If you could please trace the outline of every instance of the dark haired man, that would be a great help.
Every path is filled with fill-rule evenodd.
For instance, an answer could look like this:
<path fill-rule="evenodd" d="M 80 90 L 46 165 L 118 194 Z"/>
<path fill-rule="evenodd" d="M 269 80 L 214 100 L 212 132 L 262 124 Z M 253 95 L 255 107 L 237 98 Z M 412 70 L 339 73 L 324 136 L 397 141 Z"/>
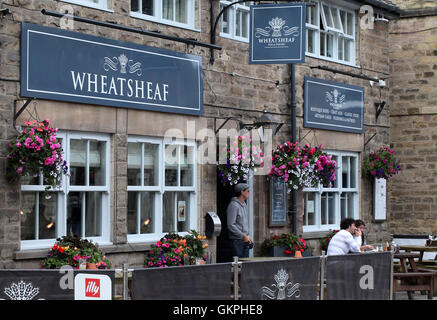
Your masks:
<path fill-rule="evenodd" d="M 340 226 L 340 232 L 336 233 L 329 243 L 327 253 L 327 255 L 342 255 L 346 254 L 350 252 L 360 252 L 361 242 L 361 230 L 356 228 L 355 224 L 355 220 L 350 218 L 346 218 L 341 221 Z"/>
<path fill-rule="evenodd" d="M 232 198 L 227 208 L 227 226 L 232 248 L 232 255 L 242 258 L 247 258 L 249 255 L 249 249 L 251 242 L 249 234 L 249 226 L 248 211 L 246 201 L 249 197 L 249 185 L 244 183 L 238 183 L 234 188 L 235 194 L 236 196 Z"/>

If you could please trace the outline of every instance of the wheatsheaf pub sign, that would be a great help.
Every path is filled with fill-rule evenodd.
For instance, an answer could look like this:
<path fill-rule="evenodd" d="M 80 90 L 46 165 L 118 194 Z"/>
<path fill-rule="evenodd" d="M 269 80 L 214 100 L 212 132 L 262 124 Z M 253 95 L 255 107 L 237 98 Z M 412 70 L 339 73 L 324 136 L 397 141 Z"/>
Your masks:
<path fill-rule="evenodd" d="M 81 103 L 197 115 L 202 115 L 203 109 L 202 61 L 200 56 L 193 55 L 130 43 L 58 29 L 26 23 L 22 23 L 22 33 L 21 96 Z"/>
<path fill-rule="evenodd" d="M 326 80 L 304 77 L 305 84 L 304 121 L 304 127 L 356 133 L 363 133 L 364 96 L 364 88 L 348 84 L 334 82 Z"/>
<path fill-rule="evenodd" d="M 249 64 L 280 64 L 303 63 L 305 60 L 305 3 L 290 3 L 288 4 L 272 4 L 250 5 L 250 26 L 249 49 Z"/>

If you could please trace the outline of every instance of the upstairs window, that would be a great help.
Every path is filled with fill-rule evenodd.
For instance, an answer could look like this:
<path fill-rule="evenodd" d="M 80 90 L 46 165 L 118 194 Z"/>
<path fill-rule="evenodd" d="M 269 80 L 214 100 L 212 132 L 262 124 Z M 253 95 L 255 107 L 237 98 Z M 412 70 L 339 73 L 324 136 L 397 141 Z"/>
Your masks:
<path fill-rule="evenodd" d="M 355 65 L 355 15 L 354 11 L 329 4 L 323 1 L 314 1 L 312 6 L 307 5 L 306 20 L 306 55 L 347 64 Z"/>
<path fill-rule="evenodd" d="M 131 0 L 131 16 L 160 23 L 186 28 L 194 28 L 194 0 Z"/>
<path fill-rule="evenodd" d="M 106 10 L 108 10 L 107 4 L 107 0 L 63 0 L 61 1 L 79 5 L 80 5 L 97 9 Z"/>
<path fill-rule="evenodd" d="M 235 4 L 224 11 L 220 19 L 220 36 L 246 42 L 250 41 L 249 40 L 249 26 L 250 6 L 250 2 L 242 2 L 244 3 Z M 233 3 L 228 1 L 220 1 L 220 11 L 224 9 L 228 5 Z"/>

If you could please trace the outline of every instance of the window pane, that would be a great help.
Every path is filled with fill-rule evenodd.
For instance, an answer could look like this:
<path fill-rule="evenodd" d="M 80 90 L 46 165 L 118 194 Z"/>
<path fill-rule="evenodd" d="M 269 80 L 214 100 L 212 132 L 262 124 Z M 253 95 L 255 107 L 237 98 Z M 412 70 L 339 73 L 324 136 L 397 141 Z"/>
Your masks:
<path fill-rule="evenodd" d="M 154 218 L 155 197 L 155 193 L 149 192 L 142 192 L 141 195 L 141 207 L 140 232 L 141 234 L 148 233 L 152 233 L 154 230 L 154 222 L 153 218 Z"/>
<path fill-rule="evenodd" d="M 142 13 L 148 15 L 154 15 L 154 9 L 153 5 L 154 1 L 152 0 L 142 0 Z"/>
<path fill-rule="evenodd" d="M 229 25 L 230 21 L 229 18 L 230 10 L 228 9 L 222 14 L 221 21 L 221 32 L 228 34 L 230 34 Z M 220 10 L 221 10 L 226 6 L 222 5 L 220 6 Z"/>
<path fill-rule="evenodd" d="M 43 192 L 38 192 L 39 196 L 39 239 L 52 239 L 56 238 L 57 209 L 57 193 L 51 193 L 49 197 Z"/>
<path fill-rule="evenodd" d="M 242 16 L 242 20 L 241 25 L 242 23 L 241 29 L 242 31 L 241 36 L 247 38 L 249 37 L 248 32 L 248 23 L 249 13 L 245 11 L 243 11 L 241 12 Z"/>
<path fill-rule="evenodd" d="M 357 171 L 358 173 L 357 166 L 357 158 L 355 157 L 350 157 L 350 167 L 351 165 L 350 174 L 350 188 L 357 188 Z"/>
<path fill-rule="evenodd" d="M 67 205 L 67 235 L 76 235 L 80 237 L 82 236 L 81 228 L 82 224 L 82 201 L 80 192 L 70 192 L 68 196 Z"/>
<path fill-rule="evenodd" d="M 81 186 L 85 185 L 86 161 L 86 147 L 87 143 L 86 140 L 80 140 L 70 139 L 70 175 L 71 173 L 70 181 L 70 185 L 81 185 Z"/>
<path fill-rule="evenodd" d="M 341 170 L 336 170 L 336 175 L 337 175 L 335 180 L 333 184 L 334 189 L 335 188 L 338 188 L 338 182 L 339 178 L 338 180 L 339 172 Z M 335 161 L 337 164 L 338 166 L 338 156 L 334 155 L 332 155 L 331 159 Z"/>
<path fill-rule="evenodd" d="M 189 216 L 190 208 L 190 192 L 178 192 L 177 195 L 177 231 L 180 232 L 186 231 L 190 231 L 190 214 Z"/>
<path fill-rule="evenodd" d="M 162 224 L 163 232 L 166 233 L 170 232 L 174 232 L 176 231 L 175 224 L 175 218 L 176 214 L 175 209 L 176 211 L 175 204 L 175 192 L 165 192 L 163 195 L 163 215 L 162 220 L 163 218 Z"/>
<path fill-rule="evenodd" d="M 187 14 L 186 9 L 187 5 L 186 0 L 173 0 L 175 1 L 176 19 L 177 22 L 186 23 L 187 23 Z"/>
<path fill-rule="evenodd" d="M 342 187 L 345 188 L 349 188 L 349 157 L 343 157 L 342 160 Z"/>
<path fill-rule="evenodd" d="M 333 193 L 328 193 L 328 206 L 329 210 L 328 217 L 328 224 L 334 224 L 335 222 L 335 194 Z"/>
<path fill-rule="evenodd" d="M 194 156 L 194 147 L 185 145 L 181 147 L 181 150 L 183 150 L 182 156 L 181 171 L 181 186 L 194 186 L 193 174 Z"/>
<path fill-rule="evenodd" d="M 313 30 L 309 29 L 307 29 L 307 52 L 311 53 L 315 53 L 315 33 Z"/>
<path fill-rule="evenodd" d="M 346 33 L 347 33 L 347 23 L 346 18 L 347 20 L 346 16 L 346 12 L 342 10 L 340 10 L 340 17 L 342 24 L 343 28 L 343 32 Z"/>
<path fill-rule="evenodd" d="M 86 207 L 85 236 L 88 237 L 101 236 L 102 218 L 102 196 L 101 192 L 86 192 Z"/>
<path fill-rule="evenodd" d="M 351 60 L 351 51 L 352 41 L 350 40 L 345 40 L 344 49 L 344 60 L 350 62 Z"/>
<path fill-rule="evenodd" d="M 159 145 L 146 143 L 144 145 L 144 186 L 157 186 L 159 183 Z"/>
<path fill-rule="evenodd" d="M 344 40 L 343 38 L 338 38 L 338 58 L 339 60 L 343 60 L 344 58 L 343 50 Z"/>
<path fill-rule="evenodd" d="M 305 193 L 305 215 L 304 224 L 307 225 L 315 225 L 315 193 Z"/>
<path fill-rule="evenodd" d="M 327 201 L 327 193 L 322 193 L 321 198 L 321 223 L 322 225 L 327 224 L 327 212 L 328 208 Z"/>
<path fill-rule="evenodd" d="M 353 198 L 354 200 L 354 194 L 352 193 L 347 193 L 348 202 L 347 200 L 348 206 L 348 217 L 354 218 L 353 217 L 355 216 L 354 211 L 354 203 Z"/>
<path fill-rule="evenodd" d="M 333 23 L 331 17 L 329 9 L 329 7 L 325 5 L 321 5 L 323 6 L 323 10 L 325 15 L 326 22 L 328 27 L 333 27 Z"/>
<path fill-rule="evenodd" d="M 341 30 L 341 27 L 338 14 L 338 9 L 336 8 L 329 8 L 331 9 L 331 13 L 334 25 L 333 23 L 333 25 L 335 28 Z"/>
<path fill-rule="evenodd" d="M 166 145 L 165 150 L 165 185 L 168 186 L 177 186 L 178 184 L 177 177 L 178 179 L 178 146 L 176 145 Z"/>
<path fill-rule="evenodd" d="M 353 15 L 351 13 L 347 13 L 347 27 L 346 34 L 353 36 L 353 26 L 354 22 Z"/>
<path fill-rule="evenodd" d="M 138 210 L 139 204 L 138 206 L 139 199 L 138 201 L 139 192 L 128 192 L 128 201 L 127 205 L 128 209 L 127 214 L 127 229 L 128 234 L 137 234 L 138 214 Z"/>
<path fill-rule="evenodd" d="M 235 35 L 237 36 L 241 36 L 241 11 L 239 10 L 237 10 L 235 16 L 235 26 L 236 30 Z"/>
<path fill-rule="evenodd" d="M 173 0 L 163 0 L 162 3 L 162 15 L 164 19 L 171 20 L 173 21 L 174 20 L 173 13 Z"/>
<path fill-rule="evenodd" d="M 134 12 L 138 12 L 139 10 L 139 0 L 131 0 L 131 11 Z"/>
<path fill-rule="evenodd" d="M 326 56 L 325 49 L 326 51 L 325 46 L 325 33 L 322 33 L 321 31 L 320 36 L 320 55 L 322 56 Z"/>
<path fill-rule="evenodd" d="M 332 34 L 328 34 L 327 37 L 327 57 L 331 57 L 331 59 L 334 55 L 333 56 L 334 44 L 334 38 Z"/>
<path fill-rule="evenodd" d="M 127 173 L 128 185 L 133 186 L 137 186 L 141 185 L 141 144 L 139 143 L 128 143 L 128 166 Z"/>
<path fill-rule="evenodd" d="M 155 202 L 155 194 L 152 192 L 128 192 L 128 234 L 138 234 L 138 222 L 140 225 L 140 234 L 149 233 L 153 233 L 154 229 L 154 224 L 153 217 Z M 140 213 L 140 219 L 137 218 Z"/>
<path fill-rule="evenodd" d="M 21 240 L 32 240 L 36 239 L 35 227 L 37 211 L 36 210 L 36 199 L 37 193 L 33 192 L 22 192 L 21 197 L 20 219 L 21 227 Z"/>
<path fill-rule="evenodd" d="M 98 141 L 90 141 L 89 169 L 89 185 L 94 186 L 102 186 L 106 184 L 106 178 L 105 180 L 106 172 L 106 142 Z"/>

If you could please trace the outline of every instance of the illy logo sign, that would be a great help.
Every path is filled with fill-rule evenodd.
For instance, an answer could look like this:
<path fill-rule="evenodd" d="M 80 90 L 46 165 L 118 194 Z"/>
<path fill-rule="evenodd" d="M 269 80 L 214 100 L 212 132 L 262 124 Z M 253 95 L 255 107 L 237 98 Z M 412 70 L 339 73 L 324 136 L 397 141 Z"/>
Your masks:
<path fill-rule="evenodd" d="M 110 277 L 106 275 L 93 273 L 91 274 L 86 272 L 84 273 L 79 273 L 75 276 L 74 281 L 74 294 L 75 300 L 112 300 L 112 282 Z"/>
<path fill-rule="evenodd" d="M 88 297 L 93 297 L 100 298 L 100 279 L 92 279 L 86 278 L 85 281 L 85 296 Z"/>

